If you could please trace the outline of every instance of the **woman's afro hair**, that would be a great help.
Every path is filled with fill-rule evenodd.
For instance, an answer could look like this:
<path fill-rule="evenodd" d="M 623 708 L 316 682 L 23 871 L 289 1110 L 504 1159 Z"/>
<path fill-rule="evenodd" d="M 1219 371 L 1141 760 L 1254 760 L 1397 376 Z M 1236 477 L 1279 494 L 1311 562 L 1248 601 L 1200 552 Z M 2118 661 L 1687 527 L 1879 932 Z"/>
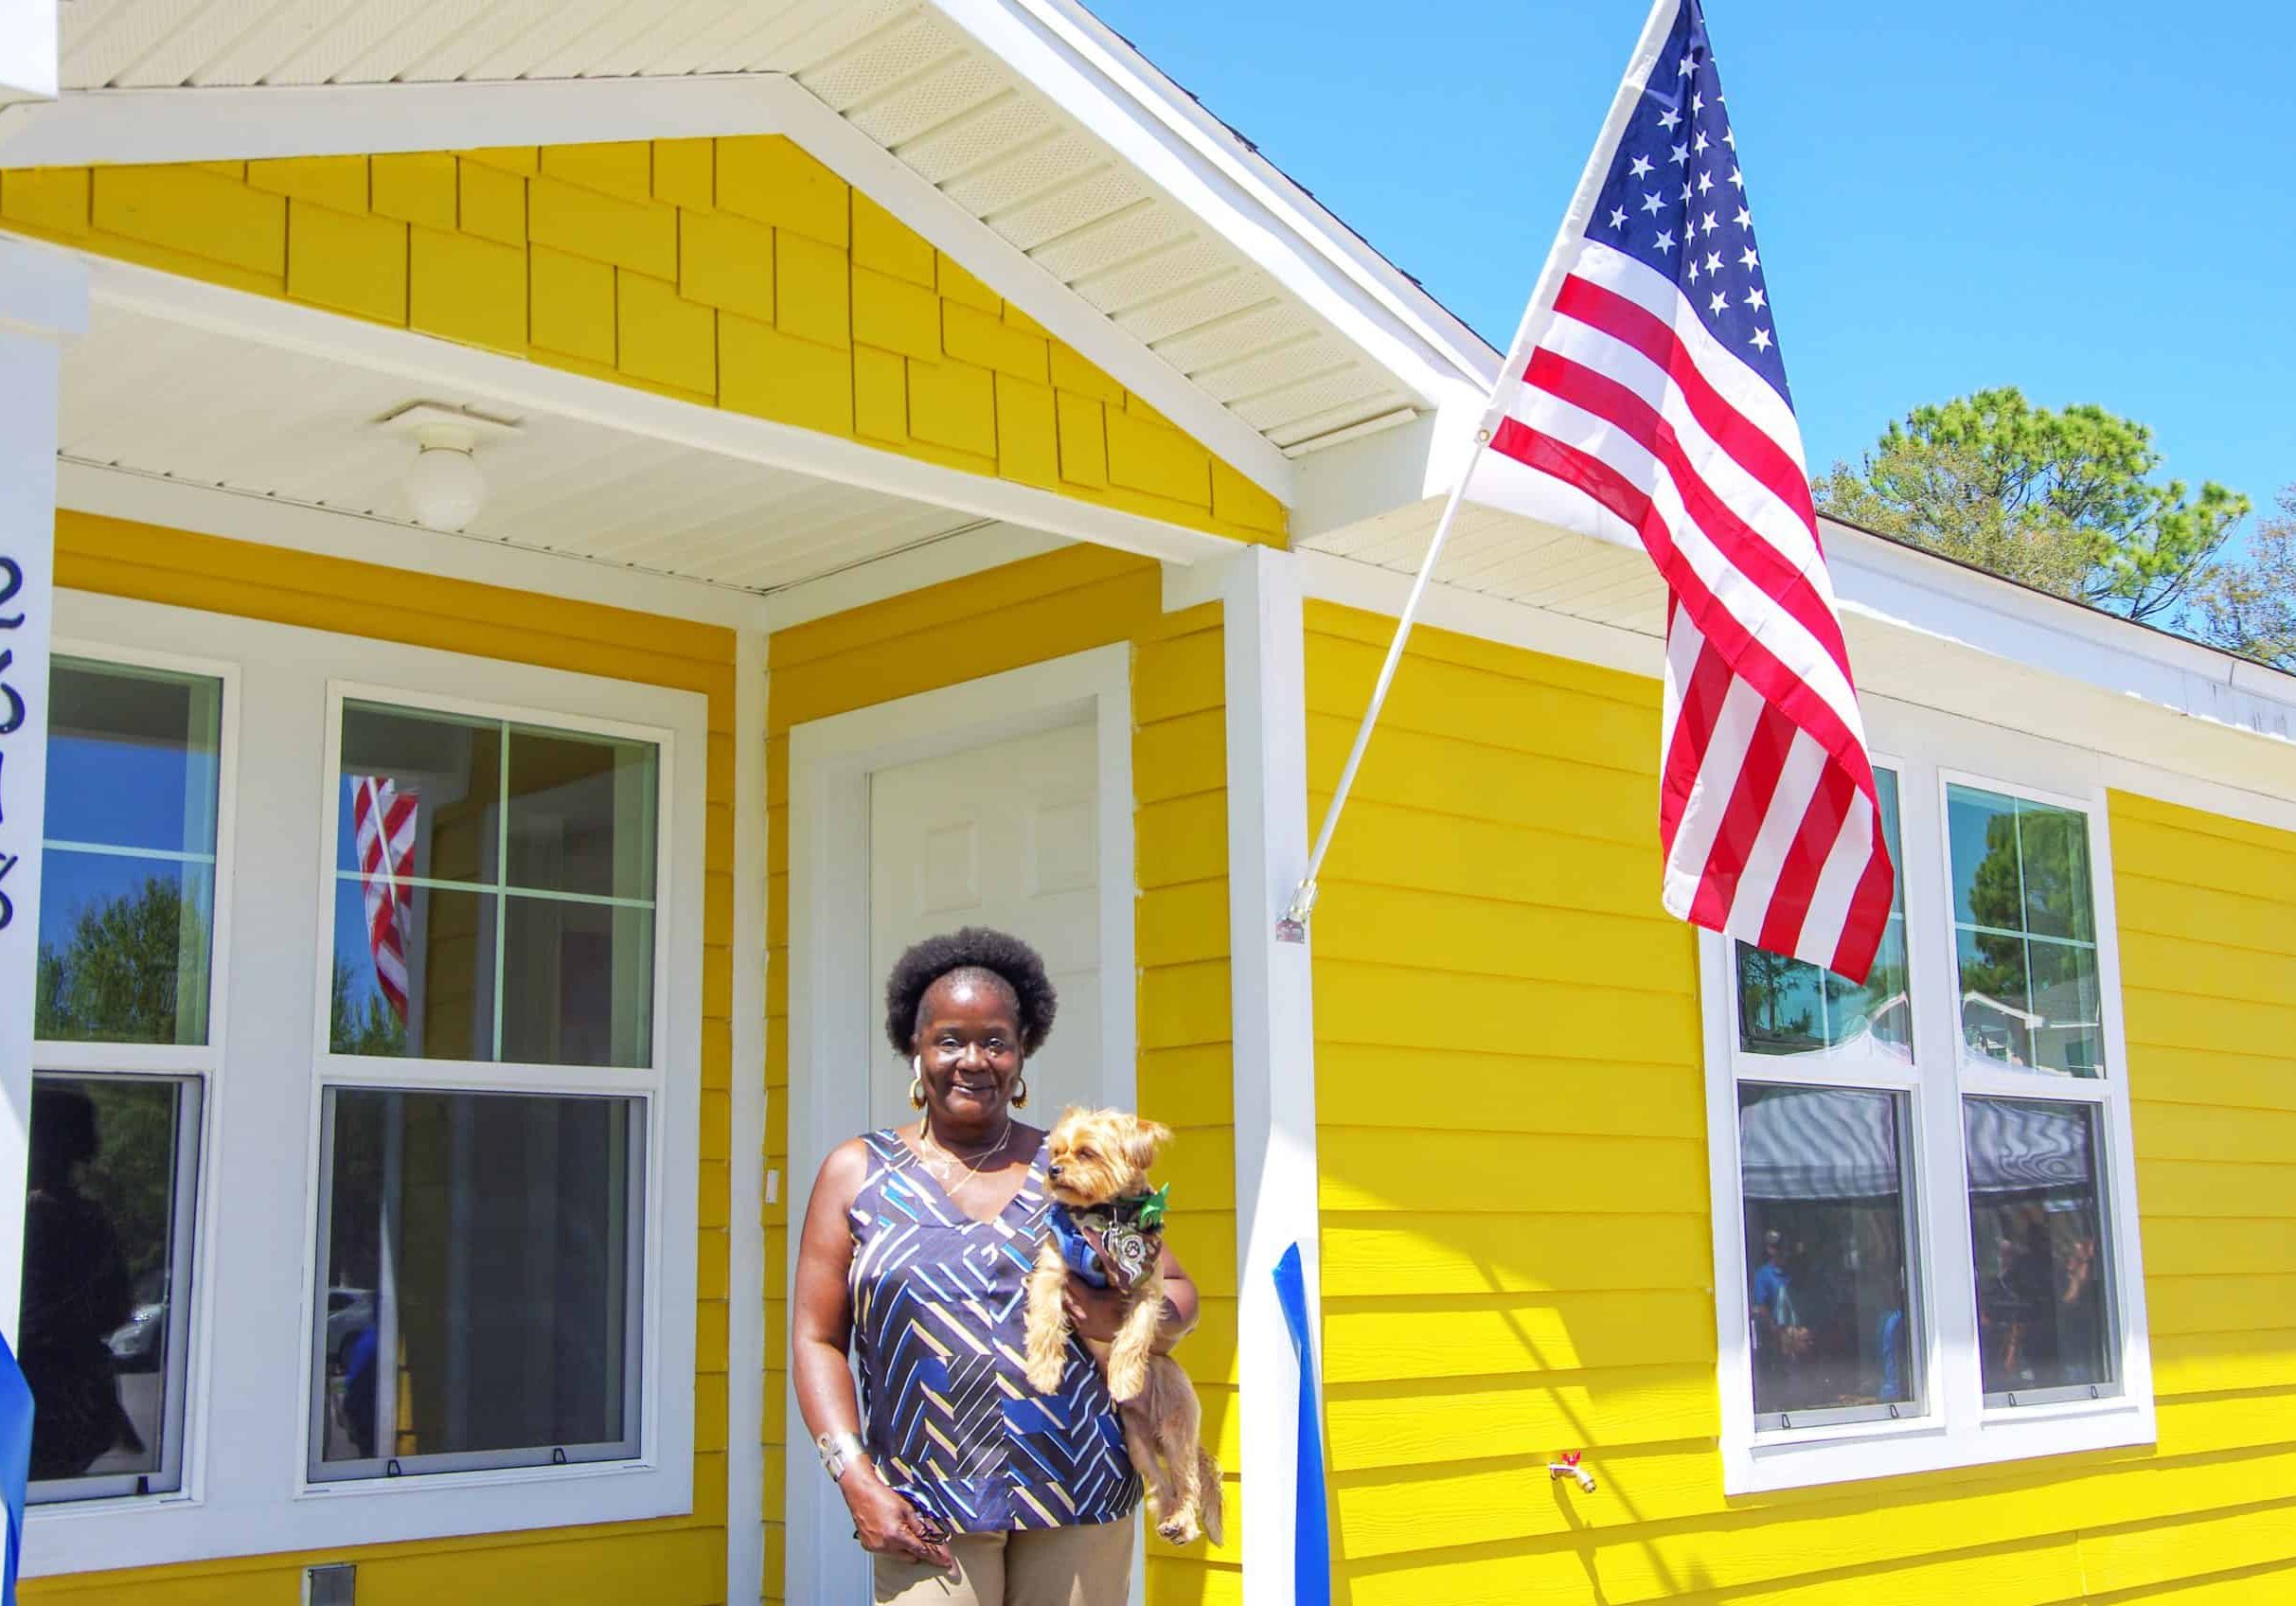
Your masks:
<path fill-rule="evenodd" d="M 936 982 L 954 972 L 983 972 L 1000 980 L 1013 994 L 1023 1054 L 1033 1057 L 1049 1035 L 1057 1011 L 1057 992 L 1039 953 L 1025 941 L 1002 932 L 983 927 L 964 927 L 954 932 L 923 939 L 906 950 L 893 967 L 886 984 L 886 1034 L 898 1055 L 912 1054 L 925 994 Z"/>

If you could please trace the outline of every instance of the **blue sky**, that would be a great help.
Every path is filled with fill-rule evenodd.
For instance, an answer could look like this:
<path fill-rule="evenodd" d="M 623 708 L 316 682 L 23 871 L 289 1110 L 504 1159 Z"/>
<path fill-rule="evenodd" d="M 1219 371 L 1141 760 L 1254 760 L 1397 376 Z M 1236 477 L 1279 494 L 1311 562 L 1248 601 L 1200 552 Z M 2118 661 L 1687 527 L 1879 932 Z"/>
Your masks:
<path fill-rule="evenodd" d="M 2296 96 L 2287 88 L 2282 17 L 2258 0 L 2204 0 L 2171 10 L 2128 0 L 1940 0 L 1893 7 L 1825 0 L 1709 0 L 1707 9 L 1811 466 L 1857 455 L 1911 406 L 2007 383 L 2044 405 L 2091 401 L 2151 425 L 2174 476 L 2220 479 L 2265 507 L 2296 472 Z M 1091 0 L 1098 14 L 1497 346 L 1510 334 L 1642 23 L 1642 0 L 1417 0 L 1403 6 L 1345 0 Z"/>

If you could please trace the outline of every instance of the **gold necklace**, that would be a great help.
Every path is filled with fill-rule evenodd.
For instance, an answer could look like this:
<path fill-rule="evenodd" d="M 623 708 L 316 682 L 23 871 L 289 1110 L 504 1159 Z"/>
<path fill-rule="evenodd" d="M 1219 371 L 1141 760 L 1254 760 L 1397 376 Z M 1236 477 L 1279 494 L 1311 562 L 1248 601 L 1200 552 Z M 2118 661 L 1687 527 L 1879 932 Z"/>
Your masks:
<path fill-rule="evenodd" d="M 978 1176 L 981 1167 L 1001 1151 L 1009 1138 L 1013 1123 L 1007 1115 L 998 1138 L 971 1163 L 963 1179 L 952 1185 L 948 1183 L 946 1171 L 938 1171 L 947 1192 L 952 1200 Z M 919 1121 L 919 1138 L 951 1165 L 962 1165 L 963 1161 L 931 1134 L 929 1119 Z"/>

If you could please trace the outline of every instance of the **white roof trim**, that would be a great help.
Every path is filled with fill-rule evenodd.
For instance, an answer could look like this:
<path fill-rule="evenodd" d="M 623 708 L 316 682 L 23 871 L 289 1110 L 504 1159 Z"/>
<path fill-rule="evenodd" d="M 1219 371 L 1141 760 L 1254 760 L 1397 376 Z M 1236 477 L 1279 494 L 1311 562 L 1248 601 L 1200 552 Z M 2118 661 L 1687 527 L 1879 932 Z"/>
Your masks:
<path fill-rule="evenodd" d="M 1272 165 L 1244 148 L 1228 129 L 1074 0 L 934 0 L 938 9 L 1144 176 L 1205 223 L 1317 315 L 1336 328 L 1430 407 L 1450 400 L 1459 390 L 1486 386 L 1499 361 L 1485 343 Z"/>
<path fill-rule="evenodd" d="M 883 492 L 1063 537 L 1180 562 L 1233 552 L 1240 544 L 1217 535 L 1073 499 L 1059 493 L 927 462 L 809 430 L 645 392 L 624 385 L 241 291 L 214 286 L 130 263 L 88 256 L 91 294 L 98 300 L 141 313 L 404 377 L 414 391 L 461 403 L 482 402 L 581 419 L 692 449 Z"/>

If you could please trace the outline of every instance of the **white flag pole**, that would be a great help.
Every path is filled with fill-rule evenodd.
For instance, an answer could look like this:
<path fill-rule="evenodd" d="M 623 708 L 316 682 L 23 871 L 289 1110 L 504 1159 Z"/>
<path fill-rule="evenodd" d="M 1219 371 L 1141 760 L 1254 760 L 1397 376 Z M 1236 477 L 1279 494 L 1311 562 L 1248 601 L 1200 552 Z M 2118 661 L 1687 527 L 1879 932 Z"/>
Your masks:
<path fill-rule="evenodd" d="M 1657 57 L 1686 0 L 1655 0 L 1623 79 L 1479 419 L 1468 453 L 1444 506 L 1400 616 L 1375 687 L 1320 829 L 1305 875 L 1275 929 L 1279 939 L 1303 943 L 1317 893 L 1317 879 L 1401 658 L 1418 609 L 1474 473 L 1533 350 L 1551 321 L 1562 277 L 1593 213 L 1627 124 L 1659 63 Z"/>

